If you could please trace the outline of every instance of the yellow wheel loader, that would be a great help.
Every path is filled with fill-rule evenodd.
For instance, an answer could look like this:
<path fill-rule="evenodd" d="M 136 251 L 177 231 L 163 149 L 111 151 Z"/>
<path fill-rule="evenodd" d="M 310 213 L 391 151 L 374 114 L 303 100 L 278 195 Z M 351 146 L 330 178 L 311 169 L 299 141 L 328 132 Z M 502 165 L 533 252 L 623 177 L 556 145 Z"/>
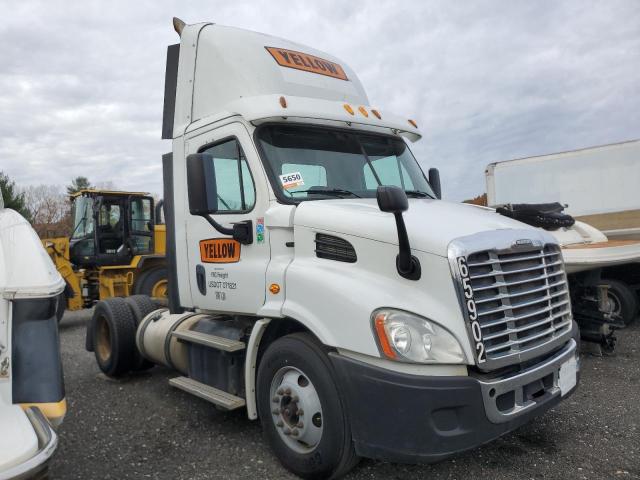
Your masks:
<path fill-rule="evenodd" d="M 113 297 L 125 297 L 135 294 L 145 294 L 160 300 L 165 299 L 167 294 L 167 274 L 165 257 L 166 239 L 166 230 L 162 220 L 162 200 L 154 207 L 154 200 L 148 193 L 99 190 L 90 189 L 79 191 L 71 196 L 73 225 L 71 236 L 43 239 L 43 244 L 66 283 L 66 308 L 70 310 L 89 308 L 97 301 Z"/>

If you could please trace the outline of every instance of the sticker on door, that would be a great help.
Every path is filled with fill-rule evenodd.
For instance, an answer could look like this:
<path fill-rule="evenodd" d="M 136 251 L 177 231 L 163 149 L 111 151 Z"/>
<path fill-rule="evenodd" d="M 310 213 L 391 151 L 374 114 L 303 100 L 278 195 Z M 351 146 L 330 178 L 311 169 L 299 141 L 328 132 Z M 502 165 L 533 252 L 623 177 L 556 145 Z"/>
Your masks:
<path fill-rule="evenodd" d="M 240 257 L 241 245 L 238 241 L 231 239 L 208 239 L 199 241 L 201 260 L 204 263 L 234 263 L 239 261 Z"/>

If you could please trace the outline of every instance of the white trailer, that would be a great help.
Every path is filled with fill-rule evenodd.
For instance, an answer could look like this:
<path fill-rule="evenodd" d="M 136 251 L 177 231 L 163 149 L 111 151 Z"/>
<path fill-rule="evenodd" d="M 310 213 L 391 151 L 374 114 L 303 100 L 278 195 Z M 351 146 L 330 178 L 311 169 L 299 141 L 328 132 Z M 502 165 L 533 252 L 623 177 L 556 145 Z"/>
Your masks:
<path fill-rule="evenodd" d="M 19 213 L 4 207 L 0 193 L 0 480 L 17 479 L 44 478 L 48 463 L 56 448 L 58 441 L 53 427 L 61 423 L 66 412 L 66 407 L 58 335 L 58 317 L 65 283 L 48 256 L 32 226 Z"/>
<path fill-rule="evenodd" d="M 640 239 L 640 140 L 625 142 L 547 155 L 498 162 L 488 165 L 485 172 L 488 206 L 519 203 L 535 204 L 557 202 L 567 205 L 566 213 L 602 231 L 611 239 Z"/>
<path fill-rule="evenodd" d="M 260 419 L 267 439 L 277 457 L 291 471 L 306 478 L 337 478 L 349 470 L 360 456 L 406 462 L 432 462 L 482 444 L 534 419 L 574 391 L 577 383 L 577 329 L 573 321 L 560 248 L 551 235 L 484 209 L 440 200 L 437 170 L 424 175 L 408 145 L 422 136 L 415 122 L 372 106 L 355 72 L 332 55 L 279 38 L 209 23 L 190 25 L 175 21 L 181 44 L 168 47 L 163 138 L 172 139 L 172 152 L 163 157 L 169 274 L 169 309 L 154 310 L 144 297 L 113 299 L 99 302 L 87 331 L 87 342 L 103 372 L 114 376 L 145 367 L 145 361 L 169 366 L 181 373 L 170 384 L 226 409 L 245 408 L 250 419 Z"/>

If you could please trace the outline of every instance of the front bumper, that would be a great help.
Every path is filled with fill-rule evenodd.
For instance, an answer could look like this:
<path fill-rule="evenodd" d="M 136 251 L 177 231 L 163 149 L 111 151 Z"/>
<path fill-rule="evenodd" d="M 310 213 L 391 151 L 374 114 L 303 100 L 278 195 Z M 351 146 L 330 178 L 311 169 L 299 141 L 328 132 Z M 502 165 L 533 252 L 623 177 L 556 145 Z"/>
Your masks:
<path fill-rule="evenodd" d="M 0 480 L 21 480 L 42 478 L 46 478 L 46 470 L 50 459 L 57 447 L 58 439 L 56 434 L 47 420 L 37 407 L 32 407 L 24 410 L 33 427 L 38 439 L 38 450 L 32 457 L 22 463 L 0 472 Z"/>
<path fill-rule="evenodd" d="M 439 461 L 459 452 L 484 444 L 517 428 L 553 407 L 576 388 L 561 392 L 559 377 L 560 367 L 568 362 L 577 360 L 577 343 L 572 339 L 561 349 L 545 360 L 515 374 L 489 380 L 471 377 L 425 377 L 395 372 L 377 367 L 333 353 L 330 357 L 338 375 L 340 387 L 347 409 L 356 451 L 361 456 L 394 462 L 413 463 L 430 463 Z"/>

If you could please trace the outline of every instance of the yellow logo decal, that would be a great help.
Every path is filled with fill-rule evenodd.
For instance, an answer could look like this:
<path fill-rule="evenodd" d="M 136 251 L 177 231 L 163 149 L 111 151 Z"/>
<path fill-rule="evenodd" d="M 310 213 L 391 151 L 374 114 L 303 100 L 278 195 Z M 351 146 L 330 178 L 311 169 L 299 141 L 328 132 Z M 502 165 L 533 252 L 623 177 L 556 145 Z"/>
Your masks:
<path fill-rule="evenodd" d="M 237 241 L 232 239 L 208 239 L 199 241 L 201 260 L 204 263 L 234 263 L 239 261 L 240 257 L 241 244 Z"/>
<path fill-rule="evenodd" d="M 266 49 L 280 66 L 291 68 L 327 76 L 343 80 L 348 80 L 344 69 L 337 63 L 308 54 L 301 52 L 273 47 L 265 47 Z"/>

